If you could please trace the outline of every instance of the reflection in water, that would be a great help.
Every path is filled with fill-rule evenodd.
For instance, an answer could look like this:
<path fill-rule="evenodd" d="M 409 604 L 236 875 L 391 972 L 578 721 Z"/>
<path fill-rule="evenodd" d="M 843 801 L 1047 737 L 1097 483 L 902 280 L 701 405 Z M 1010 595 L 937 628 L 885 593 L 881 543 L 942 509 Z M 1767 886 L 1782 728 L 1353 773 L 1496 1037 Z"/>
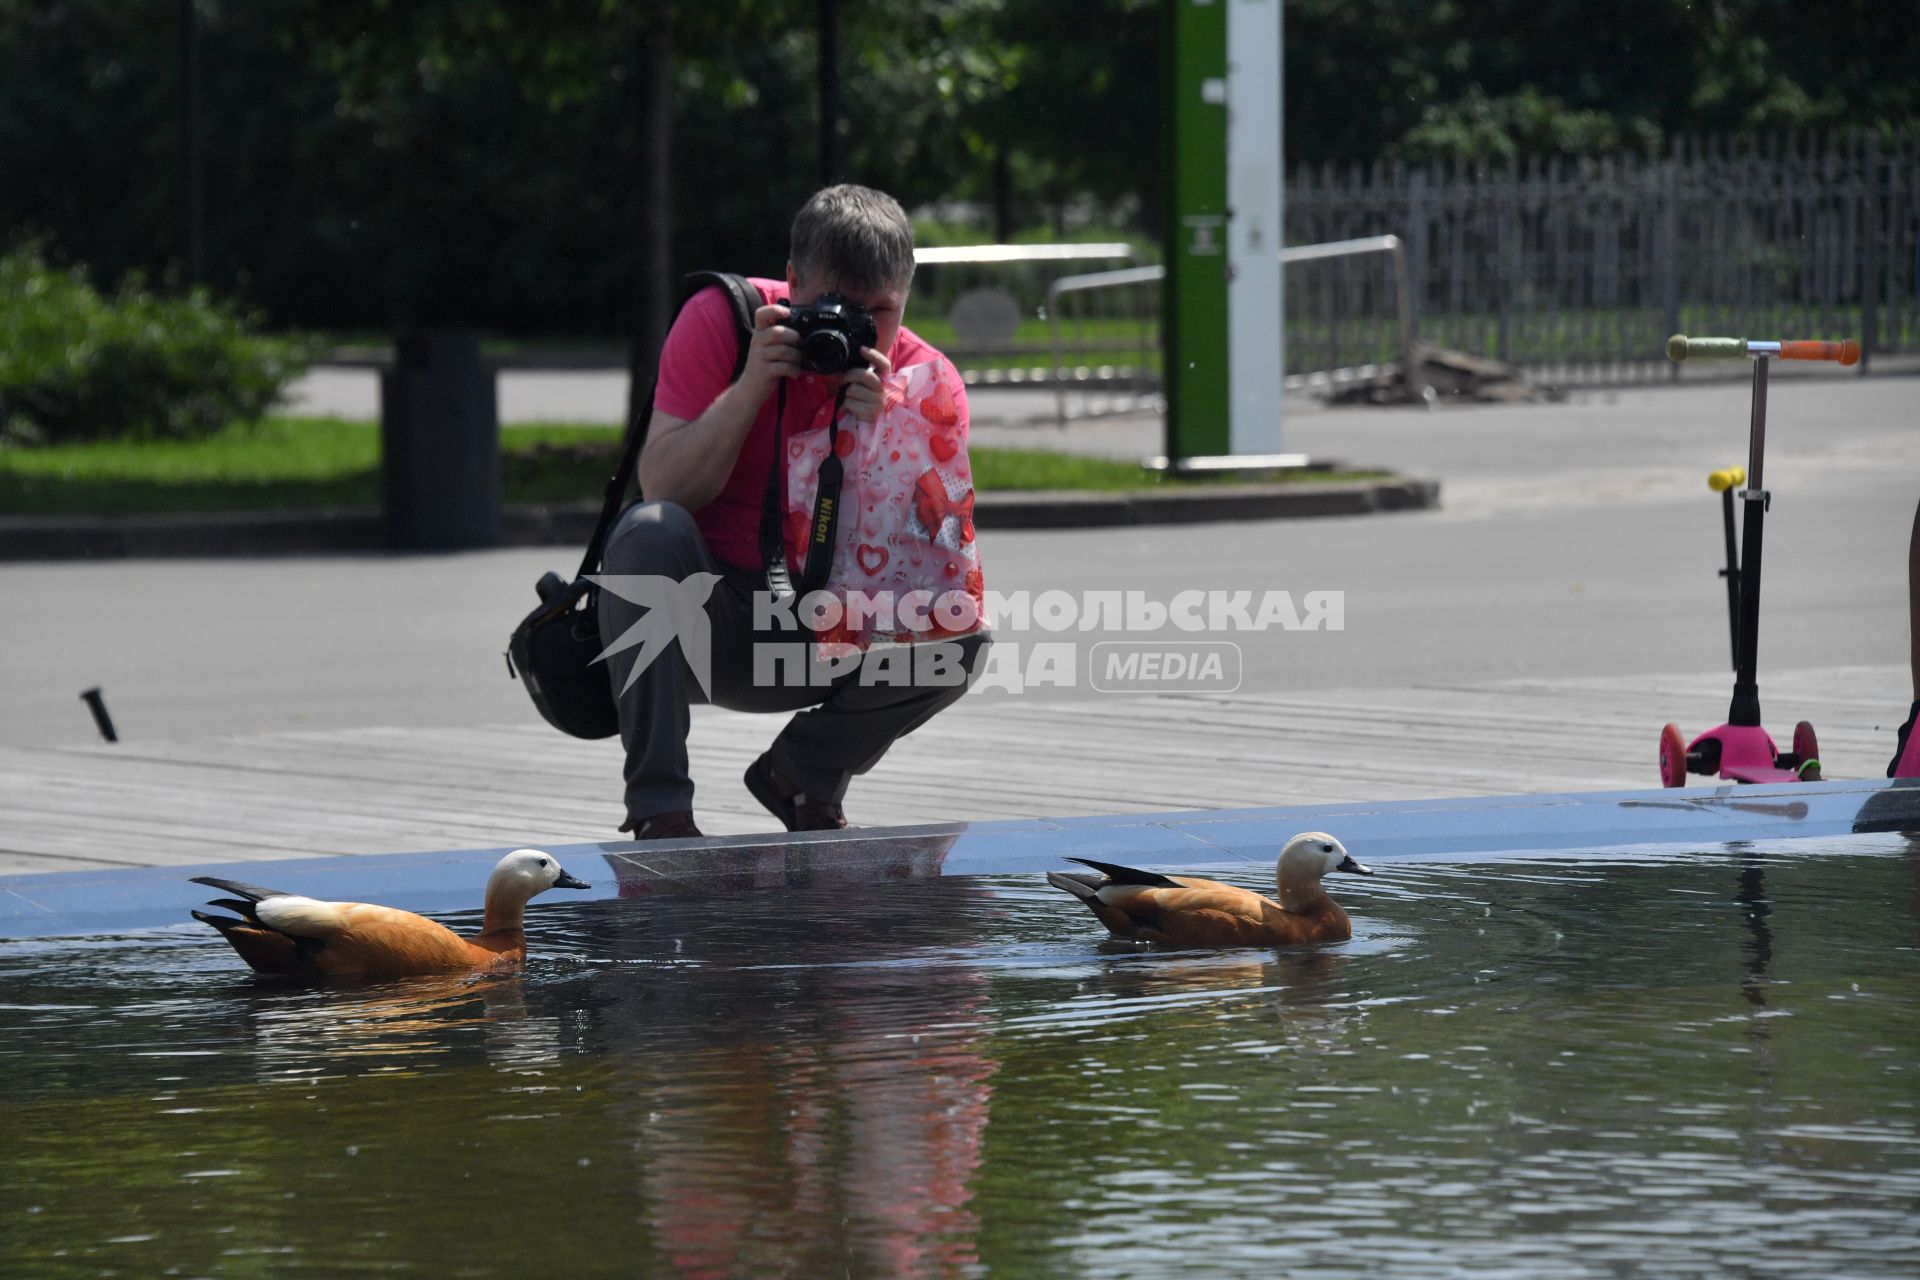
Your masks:
<path fill-rule="evenodd" d="M 286 998 L 249 1004 L 244 1024 L 251 1036 L 253 1054 L 263 1080 L 277 1075 L 309 1078 L 336 1070 L 330 1059 L 392 1059 L 372 1066 L 372 1070 L 419 1071 L 468 1048 L 475 1038 L 460 1033 L 479 1032 L 478 1044 L 488 1061 L 500 1067 L 528 1067 L 555 1060 L 560 1052 L 558 1018 L 548 1015 L 530 1017 L 523 974 L 471 975 L 432 975 L 364 986 L 336 985 L 297 990 L 279 986 Z M 261 982 L 263 991 L 278 985 Z"/>
<path fill-rule="evenodd" d="M 1741 800 L 1733 798 L 1742 788 L 1730 786 L 1713 793 L 1678 795 L 1671 799 L 1649 800 L 1625 800 L 1619 802 L 1621 808 L 1648 808 L 1687 811 L 1718 810 L 1794 820 L 1804 820 L 1811 810 L 1804 801 Z"/>
<path fill-rule="evenodd" d="M 913 885 L 935 875 L 952 835 L 875 848 L 883 862 L 854 855 L 826 858 L 806 846 L 756 855 L 748 867 L 662 867 L 615 861 L 623 895 L 651 899 L 641 928 L 629 916 L 599 941 L 599 952 L 621 966 L 671 967 L 644 999 L 627 999 L 604 1010 L 603 1033 L 630 1066 L 619 1111 L 648 1155 L 642 1186 L 650 1224 L 675 1274 L 693 1277 L 790 1274 L 948 1275 L 973 1263 L 978 1221 L 969 1206 L 997 1063 L 987 1055 L 986 980 L 971 964 L 912 964 L 914 955 L 975 944 L 995 899 L 985 884 L 966 880 Z"/>
<path fill-rule="evenodd" d="M 1767 988 L 1773 952 L 1773 938 L 1768 922 L 1772 909 L 1766 889 L 1766 859 L 1744 843 L 1729 846 L 1739 865 L 1737 898 L 1748 930 L 1746 971 L 1741 983 L 1742 995 L 1756 1010 L 1747 1020 L 1747 1034 L 1752 1068 L 1750 1093 L 1753 1109 L 1747 1128 L 1749 1157 L 1757 1161 L 1778 1159 L 1782 1145 L 1777 1137 L 1780 1109 L 1775 1098 L 1777 1065 L 1771 1042 L 1773 1020 L 1763 1012 L 1768 1009 Z"/>
<path fill-rule="evenodd" d="M 787 990 L 788 997 L 819 1001 L 833 1013 L 824 1018 L 783 1022 L 779 1039 L 746 1034 L 686 1055 L 658 1054 L 637 1068 L 625 1113 L 648 1154 L 643 1188 L 651 1222 L 677 1274 L 692 1276 L 852 1273 L 903 1276 L 946 1274 L 971 1261 L 978 1220 L 969 1208 L 996 1064 L 985 1052 L 984 981 L 979 974 L 948 967 L 921 984 L 913 1013 L 891 1006 L 891 978 L 856 969 L 832 969 Z"/>
<path fill-rule="evenodd" d="M 1771 908 L 1766 895 L 1764 859 L 1757 857 L 1747 844 L 1728 846 L 1738 859 L 1740 867 L 1738 896 L 1749 931 L 1747 977 L 1742 984 L 1743 993 L 1751 1003 L 1764 1008 L 1766 1002 L 1764 991 L 1769 963 L 1772 956 L 1772 939 L 1767 923 Z"/>
<path fill-rule="evenodd" d="M 1813 852 L 1771 844 L 1682 853 L 1388 866 L 1354 892 L 1352 942 L 1274 952 L 1171 953 L 1118 944 L 1034 876 L 939 877 L 936 845 L 850 878 L 820 858 L 697 865 L 644 854 L 630 865 L 636 895 L 539 912 L 526 974 L 314 989 L 237 979 L 219 941 L 181 933 L 0 948 L 0 1125 L 0 1274 L 419 1271 L 452 1275 L 590 1274 L 858 1276 L 1288 1274 L 1411 1277 L 1479 1271 L 1582 1276 L 1743 1274 L 1764 1258 L 1797 1275 L 1899 1276 L 1920 1253 L 1919 959 L 1914 841 L 1871 835 Z M 1203 1260 L 1167 1246 L 1198 1230 L 1209 1243 Z"/>

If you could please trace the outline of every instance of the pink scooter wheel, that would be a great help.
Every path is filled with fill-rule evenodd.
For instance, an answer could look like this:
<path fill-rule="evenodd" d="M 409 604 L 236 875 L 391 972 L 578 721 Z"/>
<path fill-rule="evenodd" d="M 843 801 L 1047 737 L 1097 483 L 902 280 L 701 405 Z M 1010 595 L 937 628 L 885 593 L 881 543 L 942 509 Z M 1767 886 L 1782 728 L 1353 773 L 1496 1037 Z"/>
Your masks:
<path fill-rule="evenodd" d="M 1685 742 L 1677 725 L 1670 723 L 1663 727 L 1660 736 L 1659 761 L 1662 786 L 1669 788 L 1685 786 L 1687 771 Z"/>
<path fill-rule="evenodd" d="M 1802 781 L 1820 781 L 1819 750 L 1816 733 L 1810 722 L 1803 720 L 1796 724 L 1792 741 L 1792 750 L 1798 762 L 1796 768 L 1800 770 Z M 1809 762 L 1814 766 L 1808 770 Z"/>

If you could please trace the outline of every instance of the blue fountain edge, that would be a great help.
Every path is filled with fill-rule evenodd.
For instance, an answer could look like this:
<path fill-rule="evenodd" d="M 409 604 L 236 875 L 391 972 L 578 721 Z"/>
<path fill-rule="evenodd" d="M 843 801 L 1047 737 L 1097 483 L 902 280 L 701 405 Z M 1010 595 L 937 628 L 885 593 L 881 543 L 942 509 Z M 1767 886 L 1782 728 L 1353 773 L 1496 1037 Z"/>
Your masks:
<path fill-rule="evenodd" d="M 1522 854 L 1605 854 L 1656 846 L 1717 847 L 1731 843 L 1816 840 L 1863 832 L 1920 831 L 1920 779 L 1875 779 L 1769 786 L 1492 796 L 958 823 L 643 843 L 619 841 L 542 846 L 594 887 L 565 900 L 612 898 L 657 884 L 723 883 L 730 887 L 800 881 L 826 871 L 843 880 L 871 864 L 877 875 L 1041 874 L 1071 855 L 1170 869 L 1246 862 L 1270 864 L 1288 838 L 1303 830 L 1329 830 L 1363 861 L 1454 860 Z M 450 912 L 477 908 L 487 869 L 514 845 L 484 848 L 37 873 L 0 877 L 0 940 L 139 932 L 185 924 L 213 891 L 188 881 L 200 874 L 260 883 L 317 897 L 380 902 L 420 912 Z"/>

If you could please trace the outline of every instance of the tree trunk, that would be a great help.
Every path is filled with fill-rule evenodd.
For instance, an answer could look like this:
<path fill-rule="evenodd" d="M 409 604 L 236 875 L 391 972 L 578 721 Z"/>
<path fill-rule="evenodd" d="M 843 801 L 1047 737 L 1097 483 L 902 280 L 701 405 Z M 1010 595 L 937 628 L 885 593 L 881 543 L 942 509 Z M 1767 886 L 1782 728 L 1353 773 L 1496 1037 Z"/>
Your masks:
<path fill-rule="evenodd" d="M 629 420 L 643 408 L 654 372 L 657 356 L 673 318 L 672 215 L 671 177 L 673 38 L 670 7 L 660 5 L 638 34 L 637 134 L 635 174 L 637 203 L 638 266 L 630 354 Z"/>
<path fill-rule="evenodd" d="M 838 0 L 817 0 L 818 54 L 817 78 L 819 118 L 819 165 L 820 187 L 826 187 L 841 182 L 843 170 L 842 144 L 839 130 L 841 113 L 841 90 L 839 70 L 839 25 Z"/>
<path fill-rule="evenodd" d="M 1010 156 L 1011 145 L 1003 139 L 997 145 L 994 158 L 992 176 L 994 239 L 997 243 L 1010 243 L 1013 236 L 1013 197 Z"/>

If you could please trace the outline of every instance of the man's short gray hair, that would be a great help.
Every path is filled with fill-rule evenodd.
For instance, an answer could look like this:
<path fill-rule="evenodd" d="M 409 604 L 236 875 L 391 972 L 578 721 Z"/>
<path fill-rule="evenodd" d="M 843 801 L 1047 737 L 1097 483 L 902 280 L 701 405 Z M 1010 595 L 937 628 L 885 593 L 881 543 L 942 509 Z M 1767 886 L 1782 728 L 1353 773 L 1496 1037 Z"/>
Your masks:
<path fill-rule="evenodd" d="M 910 287 L 915 264 L 911 221 L 897 201 L 883 192 L 853 184 L 842 184 L 821 189 L 802 206 L 792 223 L 790 257 L 798 280 L 809 283 L 829 283 L 860 291 Z"/>

